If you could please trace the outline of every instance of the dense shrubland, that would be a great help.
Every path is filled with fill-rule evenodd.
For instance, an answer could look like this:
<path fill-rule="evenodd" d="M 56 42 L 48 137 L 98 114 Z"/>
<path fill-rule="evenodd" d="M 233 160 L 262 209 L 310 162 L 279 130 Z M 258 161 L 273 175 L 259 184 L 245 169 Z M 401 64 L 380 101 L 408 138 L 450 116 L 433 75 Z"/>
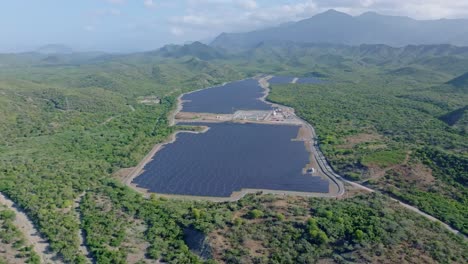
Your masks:
<path fill-rule="evenodd" d="M 319 85 L 296 85 L 274 86 L 269 99 L 292 106 L 296 109 L 298 115 L 303 117 L 316 127 L 321 148 L 336 169 L 352 180 L 360 180 L 402 199 L 445 221 L 464 233 L 468 232 L 467 214 L 468 206 L 466 183 L 468 163 L 467 153 L 468 145 L 465 130 L 453 128 L 437 118 L 443 113 L 464 105 L 468 99 L 465 93 L 434 92 L 430 87 L 425 95 L 421 88 L 428 85 L 422 80 L 414 79 L 420 82 L 418 90 L 407 87 L 397 79 L 382 84 L 380 80 L 375 80 L 370 73 L 370 78 L 366 81 L 340 83 L 336 82 Z M 421 168 L 418 172 L 413 168 Z"/>

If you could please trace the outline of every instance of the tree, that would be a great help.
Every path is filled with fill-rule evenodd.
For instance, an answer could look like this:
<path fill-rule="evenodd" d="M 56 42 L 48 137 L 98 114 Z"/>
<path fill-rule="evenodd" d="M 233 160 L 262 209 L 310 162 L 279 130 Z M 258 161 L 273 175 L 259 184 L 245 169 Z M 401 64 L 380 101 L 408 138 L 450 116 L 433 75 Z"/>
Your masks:
<path fill-rule="evenodd" d="M 250 217 L 248 218 L 255 219 L 262 218 L 264 215 L 265 214 L 261 211 L 257 209 L 254 209 L 250 211 L 248 215 Z"/>

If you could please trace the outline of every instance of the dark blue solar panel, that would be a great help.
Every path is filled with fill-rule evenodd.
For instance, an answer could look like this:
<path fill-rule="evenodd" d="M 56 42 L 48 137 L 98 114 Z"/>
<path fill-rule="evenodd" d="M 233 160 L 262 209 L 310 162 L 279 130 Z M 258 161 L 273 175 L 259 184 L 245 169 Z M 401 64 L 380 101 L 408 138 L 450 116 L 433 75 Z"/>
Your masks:
<path fill-rule="evenodd" d="M 155 155 L 154 159 L 146 165 L 142 174 L 133 181 L 140 187 L 148 189 L 152 192 L 170 194 L 226 197 L 244 188 L 328 193 L 328 181 L 314 176 L 302 174 L 302 170 L 309 161 L 309 154 L 301 141 L 291 141 L 298 133 L 298 126 L 250 124 L 218 123 L 216 124 L 206 124 L 211 128 L 205 133 L 199 134 L 183 133 L 179 134 L 175 142 L 167 145 Z"/>

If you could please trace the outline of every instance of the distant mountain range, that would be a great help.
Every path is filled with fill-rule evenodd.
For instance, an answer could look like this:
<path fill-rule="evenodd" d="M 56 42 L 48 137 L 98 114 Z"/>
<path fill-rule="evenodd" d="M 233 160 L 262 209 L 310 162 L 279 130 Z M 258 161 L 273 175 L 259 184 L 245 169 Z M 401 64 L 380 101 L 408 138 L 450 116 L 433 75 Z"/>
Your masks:
<path fill-rule="evenodd" d="M 251 48 L 262 43 L 294 42 L 305 43 L 327 43 L 352 45 L 369 44 L 384 44 L 392 46 L 418 45 L 425 44 L 449 44 L 463 46 L 468 46 L 468 19 L 415 20 L 408 17 L 392 16 L 381 15 L 374 12 L 368 12 L 358 16 L 353 16 L 333 10 L 327 11 L 307 19 L 270 28 L 244 33 L 223 33 L 213 40 L 211 46 L 229 49 Z"/>
<path fill-rule="evenodd" d="M 49 44 L 41 47 L 40 47 L 33 52 L 36 52 L 42 54 L 70 54 L 74 52 L 75 51 L 71 48 L 65 45 L 59 44 Z"/>
<path fill-rule="evenodd" d="M 153 54 L 165 57 L 173 57 L 177 58 L 185 56 L 193 56 L 203 60 L 207 60 L 223 58 L 225 56 L 222 51 L 209 46 L 200 42 L 194 42 L 190 44 L 180 45 L 167 45 L 156 51 L 152 52 Z"/>

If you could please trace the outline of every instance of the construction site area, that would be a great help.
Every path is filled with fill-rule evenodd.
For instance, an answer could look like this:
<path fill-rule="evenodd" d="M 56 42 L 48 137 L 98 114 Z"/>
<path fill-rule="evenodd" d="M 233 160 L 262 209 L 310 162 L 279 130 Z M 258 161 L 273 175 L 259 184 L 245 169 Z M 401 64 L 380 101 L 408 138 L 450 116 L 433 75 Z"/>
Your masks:
<path fill-rule="evenodd" d="M 275 108 L 271 110 L 239 110 L 232 114 L 224 114 L 202 113 L 180 112 L 176 114 L 175 118 L 177 122 L 227 122 L 250 123 L 279 124 L 297 125 L 302 123 L 295 115 L 293 111 L 289 108 L 283 107 L 285 108 Z"/>

